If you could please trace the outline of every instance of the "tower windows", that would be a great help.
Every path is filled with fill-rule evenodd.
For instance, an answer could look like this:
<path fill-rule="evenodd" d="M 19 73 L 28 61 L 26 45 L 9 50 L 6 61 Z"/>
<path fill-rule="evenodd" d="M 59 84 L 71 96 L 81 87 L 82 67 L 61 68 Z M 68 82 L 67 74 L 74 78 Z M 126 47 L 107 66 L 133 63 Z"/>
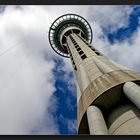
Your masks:
<path fill-rule="evenodd" d="M 62 42 L 63 44 L 66 43 L 66 39 L 65 35 L 62 39 Z"/>
<path fill-rule="evenodd" d="M 95 51 L 97 51 L 95 49 L 91 47 L 92 50 Z"/>
<path fill-rule="evenodd" d="M 73 57 L 71 56 L 72 61 L 73 59 Z"/>
<path fill-rule="evenodd" d="M 74 68 L 77 72 L 77 68 L 75 64 Z"/>
<path fill-rule="evenodd" d="M 78 43 L 77 45 L 75 45 L 76 50 L 79 46 Z"/>
<path fill-rule="evenodd" d="M 84 59 L 88 57 L 84 54 L 80 56 L 82 57 L 80 58 Z"/>
<path fill-rule="evenodd" d="M 74 41 L 74 45 L 77 45 L 76 41 L 75 43 Z"/>
<path fill-rule="evenodd" d="M 82 49 L 79 47 L 78 46 L 77 51 L 80 51 Z"/>
<path fill-rule="evenodd" d="M 77 67 L 76 66 L 72 55 L 70 49 L 69 50 L 70 57 L 75 71 L 76 70 L 77 72 Z"/>
<path fill-rule="evenodd" d="M 75 70 L 77 70 L 77 68 L 75 64 L 74 60 L 72 60 L 72 63 Z"/>
<path fill-rule="evenodd" d="M 100 55 L 101 57 L 101 55 L 98 51 L 93 48 L 91 47 L 93 46 L 90 46 L 91 50 L 95 52 L 93 53 L 96 53 L 96 55 Z"/>
<path fill-rule="evenodd" d="M 74 45 L 82 60 L 83 60 L 88 57 L 84 54 L 84 53 L 80 47 L 71 35 L 70 34 L 70 38 Z"/>
<path fill-rule="evenodd" d="M 98 51 L 91 47 L 93 46 L 89 45 L 90 48 L 93 52 L 94 50 L 94 53 L 98 54 L 96 55 L 101 55 Z"/>
<path fill-rule="evenodd" d="M 82 51 L 79 51 L 80 56 L 81 55 L 85 53 L 81 50 Z"/>
<path fill-rule="evenodd" d="M 73 32 L 77 34 L 79 34 L 80 31 L 76 29 L 73 29 Z"/>
<path fill-rule="evenodd" d="M 75 47 L 82 59 L 85 59 L 87 57 L 81 49 L 80 47 L 71 35 L 70 34 L 70 39 L 71 39 Z M 93 46 L 89 45 L 89 43 L 83 38 L 79 35 L 78 36 L 79 38 L 83 40 L 85 44 L 87 44 L 92 51 L 95 51 L 93 52 L 97 55 L 101 55 L 98 51 L 91 47 Z M 82 55 L 83 54 L 85 55 Z"/>
<path fill-rule="evenodd" d="M 82 39 L 83 42 L 88 45 L 91 50 L 95 52 L 93 53 L 96 53 L 98 55 L 102 55 L 93 48 L 92 47 L 84 38 L 79 35 L 77 36 L 81 39 Z"/>
<path fill-rule="evenodd" d="M 70 30 L 68 30 L 65 34 L 65 36 L 67 36 L 73 32 Z"/>
<path fill-rule="evenodd" d="M 101 55 L 99 52 L 95 51 L 95 52 L 97 55 Z"/>
<path fill-rule="evenodd" d="M 86 44 L 89 45 L 89 44 L 86 40 L 86 39 L 77 34 L 80 39 Z"/>

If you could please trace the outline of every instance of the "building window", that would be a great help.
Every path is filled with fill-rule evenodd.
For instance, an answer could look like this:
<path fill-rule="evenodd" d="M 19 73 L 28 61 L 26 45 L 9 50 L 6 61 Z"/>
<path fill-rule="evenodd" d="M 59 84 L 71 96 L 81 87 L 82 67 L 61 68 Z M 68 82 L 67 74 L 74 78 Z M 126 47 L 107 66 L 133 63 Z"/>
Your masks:
<path fill-rule="evenodd" d="M 81 57 L 83 60 L 88 57 L 84 54 L 82 55 L 81 56 Z"/>
<path fill-rule="evenodd" d="M 74 68 L 77 72 L 77 68 L 75 64 Z"/>
<path fill-rule="evenodd" d="M 79 51 L 80 56 L 81 55 L 85 53 L 81 50 L 82 51 Z"/>
<path fill-rule="evenodd" d="M 77 51 L 80 51 L 82 49 L 79 47 L 78 46 Z"/>
<path fill-rule="evenodd" d="M 86 40 L 79 35 L 77 36 L 80 37 L 84 43 L 88 45 L 90 49 L 91 49 L 98 55 L 102 55 L 93 48 L 92 47 Z"/>
<path fill-rule="evenodd" d="M 76 46 L 75 44 L 75 48 L 78 48 L 79 47 L 78 43 Z"/>
<path fill-rule="evenodd" d="M 75 45 L 78 43 L 74 42 L 72 43 Z"/>
<path fill-rule="evenodd" d="M 83 61 L 86 57 L 87 59 L 87 57 L 81 49 L 80 47 L 71 35 L 70 34 L 70 39 L 71 39 L 75 47 L 81 58 Z M 82 40 L 84 39 L 80 37 Z"/>
<path fill-rule="evenodd" d="M 82 40 L 85 44 L 89 45 L 89 43 L 85 40 L 87 39 L 85 39 L 78 34 L 77 34 L 80 39 L 82 39 Z"/>
<path fill-rule="evenodd" d="M 95 51 L 96 54 L 99 55 L 100 55 L 100 53 Z"/>
<path fill-rule="evenodd" d="M 90 48 L 94 51 L 97 51 L 93 48 Z"/>
<path fill-rule="evenodd" d="M 77 67 L 76 66 L 71 52 L 69 48 L 68 48 L 70 56 L 73 66 L 74 70 L 78 71 L 77 70 Z"/>

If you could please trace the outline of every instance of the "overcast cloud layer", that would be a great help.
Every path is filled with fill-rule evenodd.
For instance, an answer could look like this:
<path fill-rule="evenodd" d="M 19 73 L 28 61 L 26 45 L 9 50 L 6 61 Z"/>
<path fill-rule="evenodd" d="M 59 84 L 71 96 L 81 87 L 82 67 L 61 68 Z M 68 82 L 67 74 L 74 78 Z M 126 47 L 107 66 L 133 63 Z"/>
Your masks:
<path fill-rule="evenodd" d="M 129 23 L 129 16 L 132 12 L 133 8 L 129 6 L 7 6 L 4 11 L 0 15 L 0 113 L 0 134 L 60 134 L 58 124 L 56 124 L 52 114 L 57 108 L 57 99 L 53 97 L 53 93 L 56 91 L 55 84 L 56 77 L 52 74 L 55 67 L 54 58 L 58 59 L 62 58 L 64 62 L 64 66 L 62 69 L 66 71 L 66 75 L 72 72 L 72 66 L 69 59 L 63 58 L 55 53 L 50 46 L 48 40 L 48 31 L 51 24 L 57 17 L 63 14 L 72 13 L 79 14 L 87 19 L 91 25 L 93 30 L 93 45 L 107 56 L 117 62 L 137 71 L 140 71 L 140 62 L 139 64 L 140 56 L 140 28 L 138 28 L 131 38 L 127 39 L 127 38 L 123 41 L 117 41 L 112 45 L 108 40 L 103 31 L 104 29 L 108 32 L 114 32 L 123 27 L 127 27 Z M 71 132 L 76 129 L 76 120 L 67 120 L 69 127 L 68 127 Z M 69 81 L 74 85 L 75 81 L 73 78 Z M 67 80 L 71 77 L 65 77 L 64 81 Z M 74 97 L 77 94 L 73 93 Z"/>

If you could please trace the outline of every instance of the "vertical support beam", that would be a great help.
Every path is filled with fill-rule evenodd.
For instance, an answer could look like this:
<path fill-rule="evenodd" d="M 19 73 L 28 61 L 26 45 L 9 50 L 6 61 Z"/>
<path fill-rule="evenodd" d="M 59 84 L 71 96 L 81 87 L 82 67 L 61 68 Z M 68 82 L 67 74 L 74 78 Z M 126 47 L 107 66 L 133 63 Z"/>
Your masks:
<path fill-rule="evenodd" d="M 78 84 L 77 82 L 77 88 L 76 86 L 77 90 L 77 105 L 81 96 L 81 92 Z"/>
<path fill-rule="evenodd" d="M 82 90 L 80 91 L 84 91 L 90 83 L 90 81 L 86 72 L 85 71 L 85 70 L 82 64 L 80 66 L 79 64 L 80 74 L 80 79 L 81 85 L 78 86 L 80 86 Z"/>
<path fill-rule="evenodd" d="M 114 70 L 100 60 L 98 58 L 94 57 L 95 64 L 96 64 L 99 69 L 103 74 L 108 73 Z"/>
<path fill-rule="evenodd" d="M 102 113 L 98 107 L 94 106 L 89 106 L 87 110 L 87 115 L 88 123 L 89 127 L 90 135 L 108 135 L 108 130 L 104 119 Z"/>
<path fill-rule="evenodd" d="M 133 82 L 126 82 L 123 87 L 123 90 L 126 96 L 140 109 L 140 86 L 136 84 Z"/>

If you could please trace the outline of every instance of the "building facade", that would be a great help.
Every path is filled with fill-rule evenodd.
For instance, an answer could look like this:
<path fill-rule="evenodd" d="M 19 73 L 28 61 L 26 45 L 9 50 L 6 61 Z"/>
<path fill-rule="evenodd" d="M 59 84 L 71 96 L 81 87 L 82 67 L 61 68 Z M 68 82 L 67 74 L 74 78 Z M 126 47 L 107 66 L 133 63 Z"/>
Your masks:
<path fill-rule="evenodd" d="M 62 56 L 70 58 L 72 63 L 77 82 L 77 111 L 78 127 L 77 125 L 78 134 L 103 135 L 139 135 L 140 133 L 140 73 L 137 73 L 109 59 L 100 52 L 93 46 L 91 45 L 92 39 L 92 31 L 90 26 L 88 22 L 82 17 L 78 15 L 72 14 L 67 14 L 60 17 L 55 20 L 50 28 L 49 35 L 49 40 L 51 45 L 55 52 Z"/>

